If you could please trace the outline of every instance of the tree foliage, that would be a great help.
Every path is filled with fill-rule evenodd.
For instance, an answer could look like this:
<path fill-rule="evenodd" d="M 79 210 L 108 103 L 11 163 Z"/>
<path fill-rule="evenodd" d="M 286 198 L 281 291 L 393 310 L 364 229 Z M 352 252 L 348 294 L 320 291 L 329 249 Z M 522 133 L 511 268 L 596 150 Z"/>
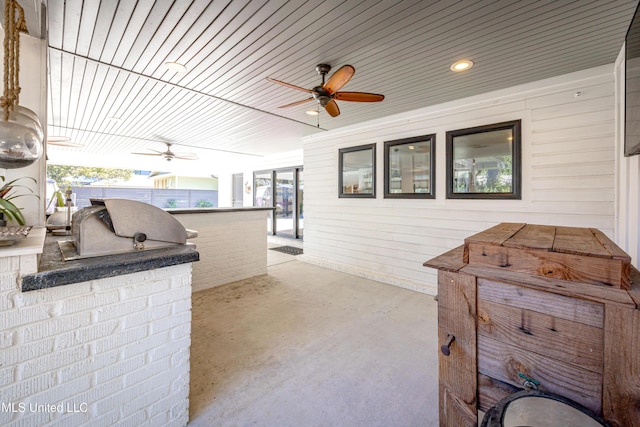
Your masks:
<path fill-rule="evenodd" d="M 59 186 L 66 185 L 71 185 L 80 181 L 89 180 L 95 181 L 100 180 L 104 180 L 108 182 L 112 182 L 118 180 L 129 180 L 133 174 L 133 170 L 123 169 L 114 169 L 91 167 L 56 165 L 47 165 L 47 178 L 54 179 Z"/>

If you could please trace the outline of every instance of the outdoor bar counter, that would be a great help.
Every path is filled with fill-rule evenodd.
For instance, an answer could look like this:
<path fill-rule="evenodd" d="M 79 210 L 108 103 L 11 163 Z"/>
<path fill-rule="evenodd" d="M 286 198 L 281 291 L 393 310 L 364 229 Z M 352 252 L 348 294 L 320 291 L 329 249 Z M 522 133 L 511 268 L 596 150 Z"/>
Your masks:
<path fill-rule="evenodd" d="M 167 248 L 124 253 L 94 257 L 69 261 L 64 261 L 57 241 L 69 240 L 73 236 L 54 236 L 46 232 L 37 271 L 29 274 L 24 274 L 21 278 L 21 288 L 23 292 L 111 277 L 181 264 L 194 262 L 199 260 L 199 254 L 193 246 L 183 245 Z M 35 233 L 39 235 L 43 234 L 45 228 L 35 229 Z"/>
<path fill-rule="evenodd" d="M 26 239 L 0 251 L 0 257 L 17 254 L 22 255 L 20 281 L 22 291 L 31 291 L 82 282 L 197 261 L 202 257 L 207 259 L 206 263 L 192 265 L 194 291 L 201 290 L 266 273 L 266 216 L 273 208 L 248 208 L 204 208 L 167 210 L 187 228 L 198 231 L 198 237 L 188 241 L 196 244 L 197 249 L 190 245 L 101 256 L 70 261 L 63 260 L 58 244 L 59 241 L 70 240 L 72 236 L 55 236 L 45 232 L 45 228 L 34 228 Z M 34 259 L 27 261 L 26 255 L 38 255 Z"/>
<path fill-rule="evenodd" d="M 112 425 L 116 424 L 184 426 L 188 423 L 192 292 L 198 290 L 266 273 L 267 233 L 267 215 L 271 208 L 216 209 L 186 209 L 169 211 L 184 227 L 198 232 L 198 237 L 188 240 L 197 246 L 183 245 L 162 249 L 151 249 L 63 262 L 57 240 L 70 240 L 72 236 L 52 236 L 44 227 L 33 228 L 27 237 L 10 246 L 0 248 L 0 390 L 5 405 L 28 408 L 24 411 L 0 411 L 0 425 Z M 63 408 L 63 411 L 30 411 L 41 407 Z"/>
<path fill-rule="evenodd" d="M 18 410 L 0 411 L 0 425 L 113 425 L 118 424 L 184 426 L 188 423 L 191 326 L 192 267 L 199 258 L 198 250 L 186 245 L 67 261 L 63 261 L 57 242 L 72 236 L 53 237 L 42 227 L 32 229 L 28 236 L 12 246 L 0 247 L 0 372 L 0 392 L 4 405 Z"/>
<path fill-rule="evenodd" d="M 275 208 L 267 207 L 244 207 L 240 208 L 211 208 L 173 209 L 167 210 L 187 228 L 198 231 L 198 237 L 189 241 L 196 244 L 202 262 L 193 264 L 193 281 L 192 288 L 195 292 L 260 275 L 267 274 L 267 220 L 269 213 Z"/>

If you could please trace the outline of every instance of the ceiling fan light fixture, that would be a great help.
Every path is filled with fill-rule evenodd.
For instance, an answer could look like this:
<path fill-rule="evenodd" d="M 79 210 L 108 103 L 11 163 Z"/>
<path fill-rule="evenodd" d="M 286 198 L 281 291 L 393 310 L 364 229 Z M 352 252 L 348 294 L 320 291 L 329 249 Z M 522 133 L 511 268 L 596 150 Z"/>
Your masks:
<path fill-rule="evenodd" d="M 186 72 L 187 70 L 186 66 L 180 63 L 176 62 L 167 62 L 164 64 L 167 69 L 177 72 L 177 73 Z"/>
<path fill-rule="evenodd" d="M 344 65 L 334 73 L 329 79 L 325 81 L 326 73 L 332 68 L 327 64 L 319 64 L 316 68 L 317 72 L 322 75 L 322 85 L 308 89 L 268 77 L 268 81 L 312 95 L 306 99 L 280 106 L 279 108 L 291 107 L 316 100 L 318 107 L 323 107 L 331 117 L 336 117 L 340 114 L 340 110 L 337 104 L 336 100 L 355 102 L 379 102 L 384 100 L 384 95 L 364 92 L 344 92 L 339 90 L 348 83 L 355 73 L 355 68 L 350 65 Z M 311 116 L 314 112 L 306 112 Z"/>
<path fill-rule="evenodd" d="M 450 68 L 452 71 L 457 72 L 465 71 L 469 69 L 474 65 L 473 61 L 469 60 L 459 60 L 452 64 Z"/>
<path fill-rule="evenodd" d="M 166 151 L 163 152 L 152 149 L 149 149 L 150 152 L 133 152 L 132 154 L 138 155 L 153 156 L 158 156 L 169 162 L 174 159 L 185 160 L 198 160 L 197 154 L 193 153 L 176 153 L 171 150 L 173 143 L 167 142 L 163 142 L 167 147 Z"/>

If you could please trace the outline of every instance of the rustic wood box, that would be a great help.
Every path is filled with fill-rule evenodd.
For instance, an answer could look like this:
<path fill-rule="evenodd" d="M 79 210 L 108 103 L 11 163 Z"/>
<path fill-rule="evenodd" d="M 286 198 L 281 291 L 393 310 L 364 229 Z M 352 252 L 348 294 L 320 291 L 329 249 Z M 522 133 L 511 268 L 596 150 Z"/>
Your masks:
<path fill-rule="evenodd" d="M 601 416 L 613 426 L 640 426 L 640 275 L 631 265 L 629 257 L 599 230 L 593 229 L 505 223 L 467 238 L 464 245 L 426 262 L 425 266 L 438 269 L 438 312 L 439 344 L 444 347 L 439 356 L 440 426 L 478 426 L 477 409 L 486 411 L 504 397 L 522 388 L 527 378 L 536 381 L 540 390 L 561 395 L 579 403 Z"/>
<path fill-rule="evenodd" d="M 587 284 L 610 286 L 626 289 L 630 288 L 630 257 L 618 247 L 605 235 L 597 229 L 568 227 L 560 227 L 514 223 L 503 223 L 465 239 L 464 252 L 464 261 L 470 265 L 493 267 L 540 276 L 550 277 Z"/>

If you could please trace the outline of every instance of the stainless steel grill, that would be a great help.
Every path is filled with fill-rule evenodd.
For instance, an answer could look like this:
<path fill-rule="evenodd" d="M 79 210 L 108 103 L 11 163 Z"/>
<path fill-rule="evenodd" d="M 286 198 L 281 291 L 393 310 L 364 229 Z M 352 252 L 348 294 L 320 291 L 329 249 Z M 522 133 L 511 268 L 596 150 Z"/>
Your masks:
<path fill-rule="evenodd" d="M 194 243 L 187 243 L 188 239 L 197 237 L 197 232 L 193 230 L 188 230 L 168 212 L 149 204 L 133 200 L 121 199 L 92 200 L 92 205 L 82 209 L 73 214 L 71 240 L 60 241 L 59 244 L 63 257 L 66 261 L 70 260 L 145 250 L 165 248 L 181 245 L 189 245 L 195 247 Z"/>

